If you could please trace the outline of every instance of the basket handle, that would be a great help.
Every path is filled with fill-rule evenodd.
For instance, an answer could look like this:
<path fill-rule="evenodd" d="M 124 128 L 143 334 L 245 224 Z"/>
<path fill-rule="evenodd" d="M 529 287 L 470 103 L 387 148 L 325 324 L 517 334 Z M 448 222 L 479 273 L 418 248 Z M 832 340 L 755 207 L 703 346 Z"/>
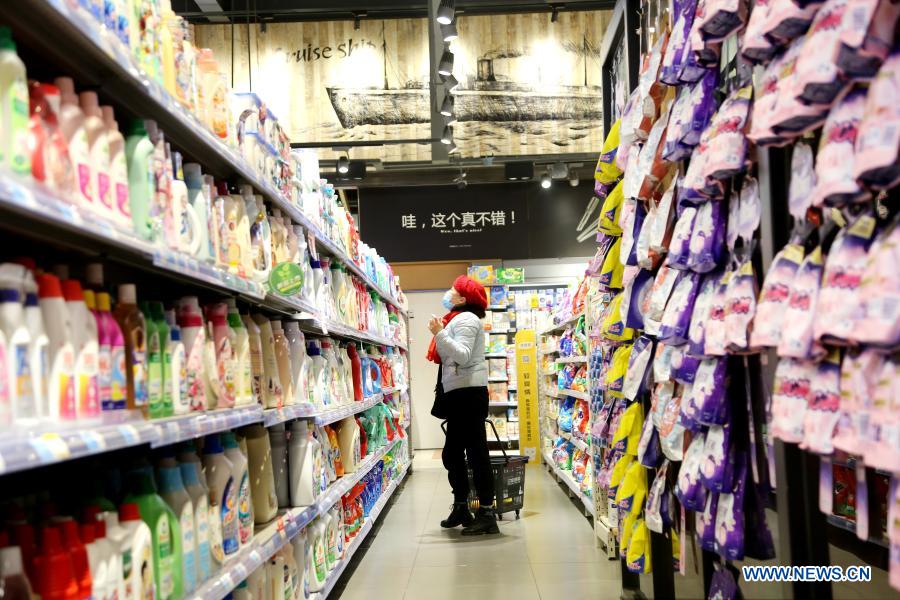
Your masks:
<path fill-rule="evenodd" d="M 485 419 L 486 423 L 490 424 L 492 430 L 494 434 L 496 440 L 500 445 L 500 449 L 503 455 L 507 462 L 509 461 L 509 458 L 504 447 L 503 446 L 498 433 L 494 424 L 490 419 Z M 448 420 L 444 419 L 441 423 L 441 428 L 446 437 L 447 431 L 447 424 Z"/>

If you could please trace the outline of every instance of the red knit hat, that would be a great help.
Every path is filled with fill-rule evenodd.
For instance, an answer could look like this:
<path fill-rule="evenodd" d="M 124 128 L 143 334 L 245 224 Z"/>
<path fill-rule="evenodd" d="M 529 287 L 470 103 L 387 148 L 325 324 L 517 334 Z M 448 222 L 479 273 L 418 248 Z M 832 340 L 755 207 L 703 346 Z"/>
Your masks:
<path fill-rule="evenodd" d="M 453 282 L 453 288 L 463 296 L 466 300 L 467 304 L 486 309 L 488 305 L 487 296 L 483 285 L 466 276 L 462 275 Z"/>

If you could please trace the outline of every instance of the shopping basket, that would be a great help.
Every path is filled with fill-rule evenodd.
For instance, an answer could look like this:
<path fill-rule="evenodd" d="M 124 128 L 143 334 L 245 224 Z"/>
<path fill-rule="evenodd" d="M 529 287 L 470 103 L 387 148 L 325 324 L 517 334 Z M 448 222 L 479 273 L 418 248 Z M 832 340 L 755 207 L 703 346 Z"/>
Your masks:
<path fill-rule="evenodd" d="M 494 478 L 495 499 L 494 506 L 498 519 L 502 520 L 502 513 L 515 511 L 516 519 L 520 518 L 520 511 L 523 507 L 525 486 L 525 468 L 529 457 L 516 455 L 509 456 L 501 446 L 502 456 L 491 456 L 490 460 Z M 470 507 L 473 511 L 478 510 L 480 503 L 475 488 L 472 469 L 468 467 L 469 486 L 470 490 L 468 502 Z M 486 418 L 485 423 L 489 423 L 498 443 L 500 439 L 493 422 Z M 446 420 L 440 425 L 446 436 Z"/>

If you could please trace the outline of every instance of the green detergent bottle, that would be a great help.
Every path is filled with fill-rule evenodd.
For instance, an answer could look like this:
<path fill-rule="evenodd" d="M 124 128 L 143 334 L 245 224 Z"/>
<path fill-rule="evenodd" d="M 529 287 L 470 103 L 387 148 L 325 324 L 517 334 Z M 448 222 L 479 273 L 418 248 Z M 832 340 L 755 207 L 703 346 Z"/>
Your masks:
<path fill-rule="evenodd" d="M 138 304 L 143 315 L 146 325 L 148 408 L 150 419 L 164 417 L 163 394 L 164 387 L 163 374 L 163 356 L 164 340 L 150 302 L 142 301 Z"/>
<path fill-rule="evenodd" d="M 178 518 L 169 506 L 157 492 L 152 469 L 149 465 L 141 465 L 130 472 L 130 493 L 124 502 L 138 504 L 141 518 L 151 530 L 156 594 L 157 600 L 179 600 L 183 595 L 183 564 L 182 537 Z"/>

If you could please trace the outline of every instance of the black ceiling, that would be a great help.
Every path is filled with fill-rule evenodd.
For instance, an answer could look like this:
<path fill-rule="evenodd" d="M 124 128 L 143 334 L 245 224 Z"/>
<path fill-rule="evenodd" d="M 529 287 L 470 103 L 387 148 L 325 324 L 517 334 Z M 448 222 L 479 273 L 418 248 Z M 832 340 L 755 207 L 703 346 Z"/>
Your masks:
<path fill-rule="evenodd" d="M 363 15 L 369 18 L 397 18 L 424 17 L 427 13 L 427 2 L 421 0 L 172 0 L 173 10 L 192 21 L 207 22 L 212 18 L 219 21 L 224 17 L 242 22 L 264 20 L 272 22 L 352 19 L 356 15 Z M 456 5 L 457 14 L 497 14 L 502 13 L 548 11 L 555 7 L 562 11 L 569 10 L 586 10 L 613 9 L 616 0 L 457 0 Z"/>

